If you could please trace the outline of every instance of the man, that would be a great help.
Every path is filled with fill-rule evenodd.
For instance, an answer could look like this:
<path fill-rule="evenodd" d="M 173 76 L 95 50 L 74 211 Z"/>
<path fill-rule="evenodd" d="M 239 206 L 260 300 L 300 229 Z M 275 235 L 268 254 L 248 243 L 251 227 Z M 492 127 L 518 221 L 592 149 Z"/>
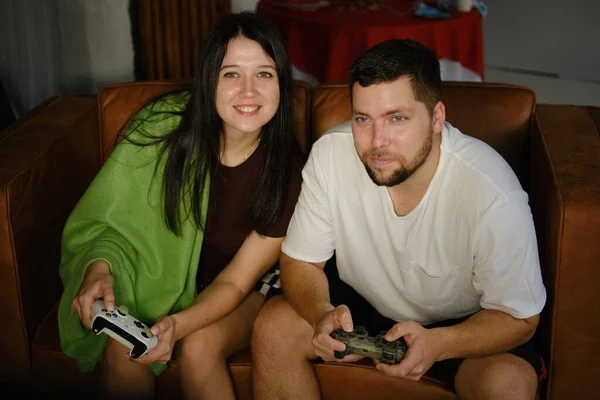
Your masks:
<path fill-rule="evenodd" d="M 432 51 L 411 40 L 388 40 L 369 49 L 355 61 L 350 74 L 352 109 L 351 126 L 343 123 L 315 142 L 303 172 L 302 191 L 282 247 L 281 276 L 285 297 L 274 297 L 264 305 L 254 325 L 252 344 L 254 355 L 254 388 L 256 398 L 320 398 L 312 363 L 317 358 L 332 362 L 334 350 L 343 351 L 346 345 L 329 337 L 334 329 L 352 330 L 355 325 L 363 325 L 372 336 L 385 329 L 388 342 L 403 337 L 409 349 L 397 366 L 376 362 L 376 368 L 384 374 L 418 381 L 424 374 L 437 378 L 455 390 L 462 399 L 534 399 L 542 363 L 531 340 L 547 297 L 541 278 L 535 233 L 527 196 L 511 168 L 500 155 L 483 142 L 465 135 L 445 121 L 445 108 L 442 102 L 439 63 Z M 330 287 L 323 267 L 335 253 L 339 277 L 365 299 L 357 300 L 338 285 Z M 361 357 L 349 354 L 342 361 L 354 361 Z"/>

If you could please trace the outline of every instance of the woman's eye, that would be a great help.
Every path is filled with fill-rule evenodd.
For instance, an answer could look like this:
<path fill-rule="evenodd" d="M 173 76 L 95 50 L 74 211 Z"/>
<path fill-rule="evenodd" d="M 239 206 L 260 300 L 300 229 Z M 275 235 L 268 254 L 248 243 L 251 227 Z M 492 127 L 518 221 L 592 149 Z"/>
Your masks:
<path fill-rule="evenodd" d="M 238 76 L 239 75 L 235 72 L 226 72 L 223 76 L 227 78 L 233 78 Z"/>
<path fill-rule="evenodd" d="M 273 77 L 273 74 L 272 74 L 268 72 L 261 72 L 257 75 L 261 78 L 269 78 Z"/>

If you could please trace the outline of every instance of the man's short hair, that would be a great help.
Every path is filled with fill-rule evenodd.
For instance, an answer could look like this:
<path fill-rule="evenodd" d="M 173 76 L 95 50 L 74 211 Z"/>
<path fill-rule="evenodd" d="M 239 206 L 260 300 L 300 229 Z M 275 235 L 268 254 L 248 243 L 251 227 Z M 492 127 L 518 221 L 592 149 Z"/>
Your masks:
<path fill-rule="evenodd" d="M 434 51 L 415 41 L 408 39 L 388 39 L 368 49 L 357 58 L 351 67 L 349 80 L 350 96 L 352 102 L 352 88 L 356 82 L 364 88 L 374 84 L 389 83 L 401 78 L 408 78 L 412 86 L 415 99 L 425 104 L 431 116 L 436 103 L 441 100 L 441 81 L 439 61 Z"/>

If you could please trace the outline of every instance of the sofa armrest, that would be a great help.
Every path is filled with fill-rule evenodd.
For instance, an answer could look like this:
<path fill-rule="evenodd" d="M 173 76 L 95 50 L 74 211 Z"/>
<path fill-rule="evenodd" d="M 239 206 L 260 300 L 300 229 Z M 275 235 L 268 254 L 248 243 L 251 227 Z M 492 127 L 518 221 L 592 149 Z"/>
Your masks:
<path fill-rule="evenodd" d="M 540 260 L 548 297 L 537 334 L 540 350 L 547 363 L 548 375 L 545 387 L 545 399 L 580 398 L 592 398 L 597 389 L 597 377 L 600 372 L 598 361 L 600 357 L 600 242 L 600 138 L 598 134 L 600 127 L 600 109 L 593 107 L 558 105 L 539 105 L 536 112 L 531 147 L 532 174 L 530 192 L 540 251 Z"/>
<path fill-rule="evenodd" d="M 100 152 L 97 105 L 96 96 L 61 95 L 53 97 L 22 117 L 1 133 L 0 140 L 0 310 L 2 317 L 2 338 L 0 345 L 0 376 L 4 379 L 19 381 L 28 379 L 30 372 L 30 345 L 36 329 L 45 315 L 59 298 L 62 288 L 58 271 L 62 230 L 67 217 L 97 172 L 100 166 Z"/>

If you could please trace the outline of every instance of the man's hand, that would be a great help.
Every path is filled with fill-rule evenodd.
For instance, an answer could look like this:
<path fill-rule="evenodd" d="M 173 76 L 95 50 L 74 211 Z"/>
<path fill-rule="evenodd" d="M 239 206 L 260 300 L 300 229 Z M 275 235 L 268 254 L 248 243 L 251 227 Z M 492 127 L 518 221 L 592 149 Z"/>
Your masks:
<path fill-rule="evenodd" d="M 341 359 L 335 358 L 334 351 L 345 351 L 345 344 L 336 340 L 330 336 L 333 331 L 337 329 L 342 329 L 348 332 L 353 331 L 353 323 L 350 311 L 346 305 L 340 305 L 333 310 L 326 313 L 316 322 L 315 331 L 312 341 L 316 355 L 320 357 L 325 361 L 354 362 L 364 357 L 357 355 L 349 355 Z"/>
<path fill-rule="evenodd" d="M 412 380 L 418 381 L 424 373 L 428 371 L 434 362 L 438 361 L 441 352 L 439 348 L 439 340 L 436 339 L 435 330 L 426 329 L 415 321 L 408 321 L 395 324 L 387 333 L 384 338 L 388 341 L 394 341 L 404 336 L 408 349 L 404 357 L 399 364 L 393 365 L 388 365 L 375 360 L 376 368 L 387 375 L 401 377 Z"/>
<path fill-rule="evenodd" d="M 142 364 L 153 364 L 151 363 L 166 364 L 171 360 L 175 342 L 177 341 L 175 325 L 175 319 L 171 316 L 160 316 L 150 330 L 153 335 L 158 337 L 158 341 L 156 347 L 142 357 L 130 360 Z"/>
<path fill-rule="evenodd" d="M 115 303 L 114 294 L 114 280 L 110 273 L 109 265 L 105 261 L 99 260 L 94 262 L 89 266 L 79 290 L 72 301 L 72 306 L 78 314 L 81 321 L 88 329 L 91 328 L 91 314 L 94 301 L 100 298 L 104 298 L 104 307 L 113 312 Z"/>

